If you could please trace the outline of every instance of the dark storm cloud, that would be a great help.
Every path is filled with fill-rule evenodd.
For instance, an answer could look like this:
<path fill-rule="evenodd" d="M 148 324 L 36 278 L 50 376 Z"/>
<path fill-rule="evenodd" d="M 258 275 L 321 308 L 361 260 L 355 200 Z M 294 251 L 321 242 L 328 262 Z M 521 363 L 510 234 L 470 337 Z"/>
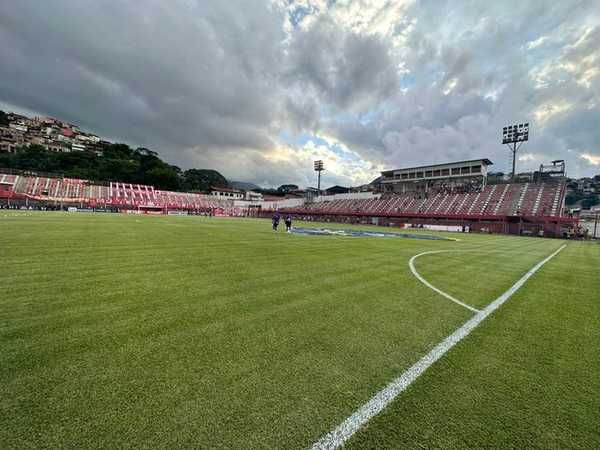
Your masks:
<path fill-rule="evenodd" d="M 375 106 L 392 95 L 398 84 L 398 79 L 394 63 L 390 55 L 391 49 L 379 37 L 360 34 L 346 29 L 323 15 L 307 30 L 297 31 L 291 47 L 289 65 L 287 76 L 293 84 L 299 84 L 304 88 L 303 92 L 312 92 L 321 97 L 325 105 L 340 111 L 349 111 L 365 109 Z"/>
<path fill-rule="evenodd" d="M 456 158 L 486 156 L 495 160 L 499 169 L 506 170 L 508 158 L 506 150 L 498 142 L 501 127 L 515 121 L 530 121 L 532 125 L 532 141 L 522 148 L 533 155 L 521 164 L 522 168 L 533 168 L 547 160 L 562 157 L 568 159 L 574 175 L 599 171 L 600 167 L 592 167 L 579 156 L 585 152 L 600 155 L 597 145 L 600 135 L 594 128 L 600 98 L 598 69 L 600 65 L 598 30 L 598 13 L 592 2 L 549 4 L 545 2 L 503 2 L 493 5 L 481 3 L 467 7 L 457 2 L 434 2 L 426 9 L 420 4 L 408 12 L 416 18 L 418 24 L 398 51 L 398 58 L 414 80 L 405 91 L 388 99 L 381 115 L 368 123 L 332 120 L 326 123 L 327 132 L 370 159 L 382 161 L 390 167 L 423 162 L 441 162 Z M 540 86 L 535 77 L 543 77 L 546 85 Z M 545 43 L 538 48 L 533 42 L 540 38 Z M 586 73 L 590 80 L 586 85 Z"/>
<path fill-rule="evenodd" d="M 227 2 L 134 2 L 77 0 L 48 2 L 26 1 L 4 3 L 0 8 L 0 34 L 3 44 L 0 48 L 0 98 L 4 101 L 62 117 L 107 135 L 150 146 L 160 145 L 164 151 L 195 145 L 269 147 L 272 143 L 268 128 L 277 111 L 277 76 L 273 72 L 281 58 L 282 18 L 261 1 L 234 6 Z M 167 153 L 167 157 L 176 158 L 176 153 Z"/>
<path fill-rule="evenodd" d="M 231 178 L 276 185 L 287 181 L 310 185 L 312 156 L 328 159 L 330 180 L 344 184 L 362 182 L 376 173 L 375 165 L 396 166 L 483 156 L 495 160 L 499 169 L 506 168 L 507 152 L 497 141 L 502 125 L 528 119 L 532 124 L 531 140 L 524 148 L 523 168 L 531 168 L 548 159 L 566 157 L 574 176 L 600 171 L 593 163 L 600 156 L 598 123 L 600 118 L 600 15 L 594 0 L 559 2 L 535 1 L 479 2 L 435 1 L 428 2 L 326 1 L 322 0 L 266 1 L 151 0 L 140 2 L 109 0 L 57 0 L 50 2 L 24 0 L 0 3 L 0 103 L 58 117 L 108 138 L 157 149 L 167 160 L 185 167 L 214 167 Z M 320 136 L 320 145 L 307 144 L 306 136 Z"/>

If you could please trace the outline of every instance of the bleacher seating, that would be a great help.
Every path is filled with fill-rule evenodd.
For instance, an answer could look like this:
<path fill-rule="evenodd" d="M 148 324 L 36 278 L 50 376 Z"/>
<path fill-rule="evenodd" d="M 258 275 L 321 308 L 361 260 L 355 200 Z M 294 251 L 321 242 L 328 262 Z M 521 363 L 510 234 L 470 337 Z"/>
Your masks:
<path fill-rule="evenodd" d="M 437 192 L 396 194 L 388 193 L 367 199 L 361 198 L 326 199 L 283 210 L 318 215 L 342 215 L 346 214 L 381 215 L 406 214 L 421 216 L 451 217 L 462 216 L 561 216 L 566 186 L 565 181 L 549 182 L 538 184 L 526 183 L 522 184 L 516 183 L 486 185 L 481 190 L 462 193 L 453 192 L 446 189 Z M 220 209 L 234 213 L 233 202 L 201 194 L 156 190 L 153 186 L 118 182 L 112 182 L 107 186 L 93 184 L 85 180 L 4 174 L 0 173 L 0 196 L 16 195 L 30 199 L 57 203 L 113 206 L 125 208 L 148 208 L 196 210 Z"/>
<path fill-rule="evenodd" d="M 0 173 L 0 183 L 3 187 L 0 194 L 6 196 L 8 192 L 16 194 L 22 198 L 55 203 L 65 203 L 84 204 L 88 206 L 102 206 L 163 208 L 171 209 L 203 210 L 220 208 L 227 211 L 235 212 L 232 202 L 228 200 L 217 199 L 202 194 L 165 191 L 157 190 L 152 186 L 128 183 L 112 182 L 107 186 L 93 184 L 81 179 L 58 178 L 31 176 L 23 176 Z M 8 185 L 10 189 L 3 188 Z"/>
<path fill-rule="evenodd" d="M 314 215 L 341 214 L 353 214 L 357 213 L 378 215 L 395 214 L 410 214 L 432 216 L 506 216 L 511 215 L 534 216 L 555 216 L 561 214 L 561 207 L 564 196 L 564 182 L 558 183 L 546 183 L 538 185 L 513 183 L 488 185 L 478 192 L 460 193 L 452 193 L 442 192 L 425 194 L 393 194 L 387 193 L 378 198 L 366 199 L 323 200 L 312 203 L 308 203 L 301 207 L 287 208 L 283 211 L 295 211 Z"/>
<path fill-rule="evenodd" d="M 6 174 L 0 174 L 0 184 L 3 185 L 8 185 L 13 186 L 18 183 L 20 177 L 18 175 Z"/>
<path fill-rule="evenodd" d="M 111 182 L 108 187 L 108 196 L 110 204 L 114 205 L 147 206 L 154 206 L 160 204 L 153 186 L 127 183 Z"/>

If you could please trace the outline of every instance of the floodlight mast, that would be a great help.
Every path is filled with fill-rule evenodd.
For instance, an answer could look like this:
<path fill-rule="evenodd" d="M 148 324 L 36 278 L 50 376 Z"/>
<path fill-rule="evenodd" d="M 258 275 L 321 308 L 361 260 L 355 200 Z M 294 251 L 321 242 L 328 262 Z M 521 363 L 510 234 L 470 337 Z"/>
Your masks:
<path fill-rule="evenodd" d="M 516 156 L 518 151 L 523 143 L 523 142 L 528 141 L 529 131 L 529 123 L 521 123 L 503 127 L 503 131 L 502 144 L 506 144 L 509 148 L 512 154 L 512 168 L 511 179 L 514 180 L 516 173 Z"/>
<path fill-rule="evenodd" d="M 324 169 L 323 161 L 321 160 L 317 160 L 319 161 L 314 161 L 314 169 L 318 174 L 318 194 L 320 197 L 321 193 L 320 185 L 321 181 L 321 173 Z"/>

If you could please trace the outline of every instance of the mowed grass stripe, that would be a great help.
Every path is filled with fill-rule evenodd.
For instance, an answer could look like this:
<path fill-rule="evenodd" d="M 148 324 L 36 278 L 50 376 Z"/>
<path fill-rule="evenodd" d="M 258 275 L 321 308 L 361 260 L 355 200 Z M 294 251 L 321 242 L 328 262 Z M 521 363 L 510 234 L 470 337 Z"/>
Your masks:
<path fill-rule="evenodd" d="M 522 277 L 500 296 L 492 302 L 484 309 L 479 311 L 459 328 L 449 335 L 422 358 L 407 370 L 393 380 L 383 389 L 377 392 L 369 401 L 364 404 L 343 422 L 313 445 L 311 449 L 335 449 L 341 447 L 350 438 L 373 418 L 380 413 L 426 371 L 449 351 L 459 342 L 468 336 L 476 327 L 520 289 L 527 280 L 532 276 L 545 264 L 553 258 L 567 246 L 563 245 L 534 266 Z M 456 303 L 461 303 L 425 282 L 430 288 L 438 293 L 442 294 Z M 417 273 L 413 269 L 413 273 L 419 277 Z M 413 259 L 411 259 L 411 270 Z"/>
<path fill-rule="evenodd" d="M 464 252 L 459 251 L 455 252 L 424 255 L 415 262 L 416 269 L 424 278 L 435 286 L 462 301 L 476 308 L 482 308 L 496 298 L 540 260 L 560 245 L 557 241 L 529 239 L 525 242 L 515 242 L 498 248 L 466 248 Z M 456 280 L 469 280 L 462 283 Z"/>
<path fill-rule="evenodd" d="M 3 360 L 0 370 L 0 448 L 110 448 L 114 447 L 306 448 L 468 318 L 470 313 L 441 303 L 410 274 L 406 261 L 420 251 L 488 245 L 497 246 L 533 240 L 461 235 L 461 242 L 294 236 L 271 232 L 269 221 L 192 218 L 51 214 L 7 219 L 1 226 L 0 243 L 8 270 L 0 271 L 0 283 L 9 287 L 0 308 L 0 343 Z M 312 226 L 350 228 L 342 225 L 306 224 Z M 37 270 L 29 276 L 25 269 L 30 266 Z"/>
<path fill-rule="evenodd" d="M 600 388 L 600 361 L 597 343 L 600 338 L 600 305 L 597 294 L 600 290 L 600 280 L 597 269 L 600 265 L 600 245 L 574 242 L 528 281 L 517 294 L 436 365 L 436 369 L 427 372 L 395 402 L 349 441 L 347 448 L 557 448 L 594 449 L 600 447 L 600 401 L 596 393 Z"/>
<path fill-rule="evenodd" d="M 199 271 L 198 265 L 190 266 L 189 263 L 198 263 L 197 258 L 186 258 L 184 253 L 178 260 L 161 258 L 154 259 L 146 258 L 140 258 L 140 263 L 130 264 L 118 264 L 118 260 L 123 257 L 115 257 L 115 261 L 108 264 L 98 264 L 92 261 L 88 252 L 88 256 L 73 257 L 73 264 L 80 267 L 76 273 L 70 273 L 68 278 L 57 281 L 55 276 L 63 274 L 68 265 L 64 264 L 53 267 L 51 272 L 48 271 L 48 265 L 52 261 L 44 260 L 37 262 L 30 273 L 21 272 L 12 276 L 10 280 L 18 284 L 12 286 L 15 290 L 20 288 L 18 282 L 26 279 L 30 282 L 35 280 L 35 285 L 39 285 L 43 281 L 67 285 L 75 281 L 85 281 L 85 279 L 93 276 L 94 280 L 105 281 L 109 278 L 113 280 L 116 278 L 149 275 L 158 275 L 176 270 L 180 271 L 183 279 L 187 276 L 209 277 L 220 271 L 239 272 L 258 263 L 265 266 L 261 272 L 264 277 L 281 275 L 282 272 L 280 266 L 268 264 L 272 261 L 272 256 L 265 255 L 257 256 L 253 254 L 244 255 L 244 260 L 235 263 L 235 265 L 220 258 L 206 259 L 202 262 L 202 266 Z M 289 252 L 278 256 L 290 256 L 288 268 L 299 270 L 306 270 L 306 263 L 315 264 L 322 260 L 324 254 L 312 254 L 310 258 L 303 258 L 293 257 L 293 253 Z M 362 260 L 366 262 L 374 261 L 378 256 L 367 256 Z M 319 270 L 331 270 L 327 265 L 319 266 Z M 95 258 L 102 260 L 103 256 L 94 255 Z M 196 257 L 203 257 L 202 253 L 196 253 Z M 347 255 L 351 262 L 352 255 Z M 340 254 L 341 258 L 347 254 Z M 336 253 L 331 251 L 330 256 Z"/>
<path fill-rule="evenodd" d="M 10 239 L 27 241 L 28 251 L 33 253 L 36 238 L 40 249 L 33 259 L 42 276 L 3 272 L 3 280 L 20 279 L 3 308 L 1 341 L 6 363 L 1 367 L 3 424 L 0 441 L 8 448 L 31 446 L 59 447 L 78 446 L 97 448 L 110 446 L 303 447 L 323 431 L 325 422 L 337 420 L 440 337 L 449 328 L 463 320 L 462 314 L 419 299 L 405 266 L 407 256 L 422 244 L 397 240 L 307 239 L 268 232 L 268 223 L 224 221 L 206 231 L 204 221 L 189 221 L 176 236 L 163 232 L 164 221 L 150 219 L 141 234 L 123 230 L 140 224 L 126 217 L 102 217 L 96 233 L 89 233 L 89 219 L 66 215 L 22 235 L 19 230 L 30 225 L 26 220 L 16 226 Z M 210 245 L 198 256 L 178 243 L 210 239 Z M 114 251 L 98 245 L 98 235 L 113 236 Z M 23 262 L 23 254 L 15 250 L 10 257 Z M 115 271 L 106 268 L 105 257 L 109 257 Z M 164 250 L 158 251 L 155 243 L 162 240 Z M 316 418 L 309 411 L 321 411 Z M 385 271 L 377 267 L 390 264 Z M 62 233 L 65 239 L 53 239 Z"/>

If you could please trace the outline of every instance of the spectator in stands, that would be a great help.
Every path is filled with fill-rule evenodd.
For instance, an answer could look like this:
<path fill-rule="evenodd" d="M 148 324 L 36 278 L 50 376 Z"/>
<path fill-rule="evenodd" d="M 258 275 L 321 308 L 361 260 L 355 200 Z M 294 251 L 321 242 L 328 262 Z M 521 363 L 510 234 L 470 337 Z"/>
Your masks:
<path fill-rule="evenodd" d="M 291 232 L 292 224 L 292 219 L 290 215 L 288 213 L 285 218 L 286 232 L 289 233 Z"/>
<path fill-rule="evenodd" d="M 273 215 L 272 220 L 272 225 L 273 231 L 277 231 L 280 219 L 279 213 L 277 212 Z"/>

